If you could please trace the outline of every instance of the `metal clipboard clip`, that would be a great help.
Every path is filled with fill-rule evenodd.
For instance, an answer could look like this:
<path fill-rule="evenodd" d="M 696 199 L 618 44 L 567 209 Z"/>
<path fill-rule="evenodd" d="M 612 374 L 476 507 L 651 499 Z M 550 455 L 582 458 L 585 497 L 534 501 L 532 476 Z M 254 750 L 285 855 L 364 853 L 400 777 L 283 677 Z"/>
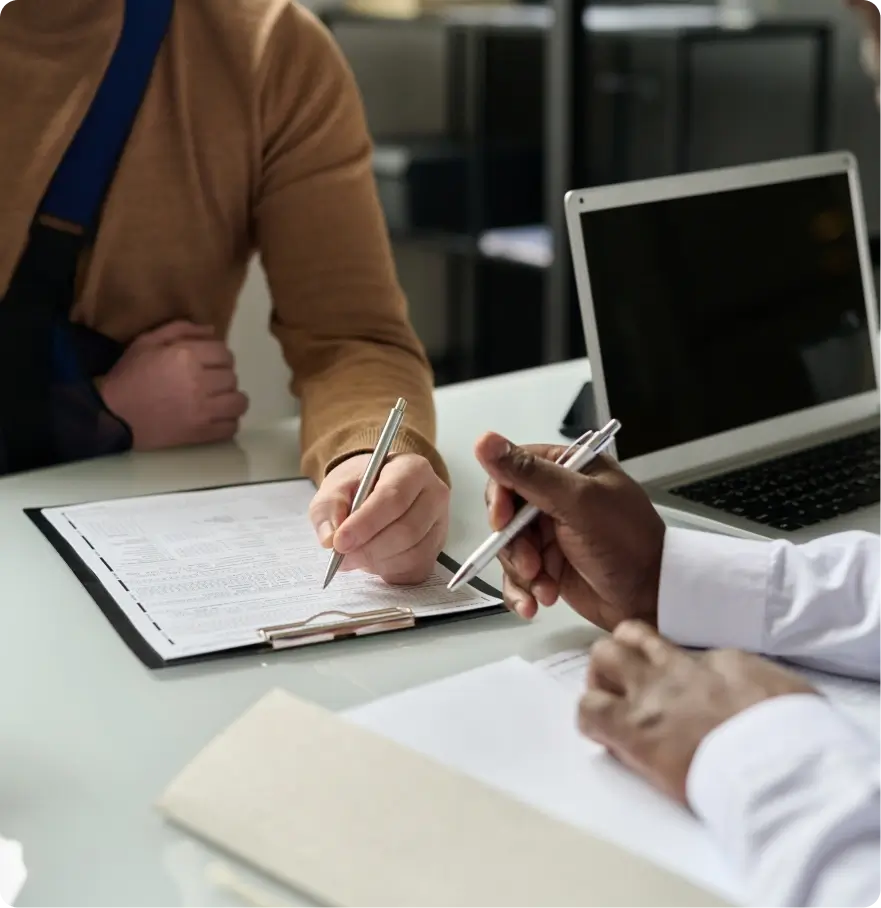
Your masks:
<path fill-rule="evenodd" d="M 358 636 L 415 627 L 415 615 L 409 607 L 390 607 L 382 609 L 353 613 L 336 610 L 325 611 L 299 622 L 262 628 L 259 632 L 261 638 L 275 649 L 279 649 L 335 640 L 347 637 Z M 315 624 L 321 619 L 339 615 L 340 621 Z"/>

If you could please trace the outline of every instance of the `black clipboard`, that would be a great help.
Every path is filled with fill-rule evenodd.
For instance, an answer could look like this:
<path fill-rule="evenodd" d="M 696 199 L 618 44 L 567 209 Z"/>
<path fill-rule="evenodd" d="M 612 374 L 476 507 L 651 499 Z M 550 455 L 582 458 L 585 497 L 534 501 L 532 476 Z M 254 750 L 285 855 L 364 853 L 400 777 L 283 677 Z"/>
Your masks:
<path fill-rule="evenodd" d="M 148 669 L 157 669 L 247 655 L 263 655 L 296 647 L 315 646 L 325 643 L 400 630 L 431 627 L 498 614 L 507 613 L 507 608 L 501 604 L 441 615 L 426 616 L 406 615 L 404 609 L 390 609 L 350 614 L 344 619 L 331 625 L 309 626 L 317 615 L 305 622 L 263 630 L 271 631 L 265 641 L 238 647 L 222 649 L 215 652 L 165 659 L 148 643 L 95 574 L 45 516 L 43 510 L 52 510 L 65 505 L 54 505 L 44 508 L 26 508 L 24 512 L 64 561 L 101 610 L 107 620 L 129 648 Z M 166 494 L 211 491 L 293 481 L 310 482 L 301 476 L 250 483 L 239 483 L 131 497 L 156 497 Z M 481 579 L 474 579 L 469 585 L 485 595 L 501 600 L 503 595 Z M 461 566 L 444 552 L 438 558 L 438 564 L 455 573 Z"/>

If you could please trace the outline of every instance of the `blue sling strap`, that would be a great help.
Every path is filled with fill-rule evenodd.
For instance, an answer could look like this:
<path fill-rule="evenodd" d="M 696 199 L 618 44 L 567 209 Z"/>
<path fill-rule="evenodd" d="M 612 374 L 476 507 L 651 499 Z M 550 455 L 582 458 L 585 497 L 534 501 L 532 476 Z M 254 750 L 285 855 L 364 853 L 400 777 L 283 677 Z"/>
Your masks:
<path fill-rule="evenodd" d="M 92 103 L 54 175 L 32 223 L 29 240 L 0 305 L 0 474 L 127 450 L 131 445 L 131 432 L 125 423 L 105 408 L 92 380 L 108 371 L 123 350 L 118 343 L 86 327 L 72 324 L 69 317 L 75 298 L 77 264 L 81 253 L 97 232 L 103 204 L 139 110 L 172 16 L 175 0 L 125 0 L 124 20 L 119 40 Z M 81 235 L 57 229 L 42 221 L 46 214 L 82 228 Z"/>
<path fill-rule="evenodd" d="M 117 46 L 92 104 L 51 181 L 39 211 L 81 226 L 90 234 L 96 230 L 102 204 L 131 131 L 152 73 L 155 60 L 168 28 L 175 0 L 126 0 L 123 26 Z"/>

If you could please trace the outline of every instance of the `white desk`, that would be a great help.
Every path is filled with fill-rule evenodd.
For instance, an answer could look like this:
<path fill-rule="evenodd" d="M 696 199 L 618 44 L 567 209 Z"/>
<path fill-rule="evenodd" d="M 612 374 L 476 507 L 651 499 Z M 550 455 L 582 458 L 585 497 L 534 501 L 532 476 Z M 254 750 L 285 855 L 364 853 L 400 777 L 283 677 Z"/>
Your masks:
<path fill-rule="evenodd" d="M 288 423 L 244 434 L 236 445 L 130 456 L 0 479 L 0 834 L 23 841 L 30 878 L 18 904 L 88 906 L 239 904 L 203 884 L 204 852 L 164 824 L 151 806 L 168 781 L 210 738 L 273 686 L 281 686 L 333 709 L 349 707 L 381 695 L 520 652 L 529 655 L 552 651 L 590 634 L 590 629 L 561 606 L 529 626 L 510 616 L 498 616 L 448 627 L 359 640 L 282 654 L 233 659 L 150 672 L 137 661 L 57 555 L 21 511 L 27 507 L 291 476 L 297 465 L 296 424 Z M 484 537 L 483 476 L 472 455 L 473 442 L 489 427 L 521 442 L 558 440 L 558 424 L 589 372 L 585 361 L 444 388 L 437 393 L 440 447 L 454 478 L 450 554 L 461 559 Z M 485 575 L 494 584 L 500 580 L 497 566 Z"/>

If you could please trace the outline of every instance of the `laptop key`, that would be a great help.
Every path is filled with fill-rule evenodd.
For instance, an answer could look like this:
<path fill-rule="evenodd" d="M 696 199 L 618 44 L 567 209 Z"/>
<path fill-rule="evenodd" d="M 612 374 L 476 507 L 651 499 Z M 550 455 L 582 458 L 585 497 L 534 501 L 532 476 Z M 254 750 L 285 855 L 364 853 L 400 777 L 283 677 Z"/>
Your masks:
<path fill-rule="evenodd" d="M 876 430 L 820 445 L 806 451 L 776 458 L 751 468 L 739 468 L 731 472 L 674 488 L 672 494 L 767 526 L 786 531 L 813 525 L 879 502 L 879 435 Z"/>
<path fill-rule="evenodd" d="M 786 519 L 788 520 L 781 520 L 774 528 L 785 531 L 794 531 L 802 528 L 806 525 L 794 520 Z"/>

